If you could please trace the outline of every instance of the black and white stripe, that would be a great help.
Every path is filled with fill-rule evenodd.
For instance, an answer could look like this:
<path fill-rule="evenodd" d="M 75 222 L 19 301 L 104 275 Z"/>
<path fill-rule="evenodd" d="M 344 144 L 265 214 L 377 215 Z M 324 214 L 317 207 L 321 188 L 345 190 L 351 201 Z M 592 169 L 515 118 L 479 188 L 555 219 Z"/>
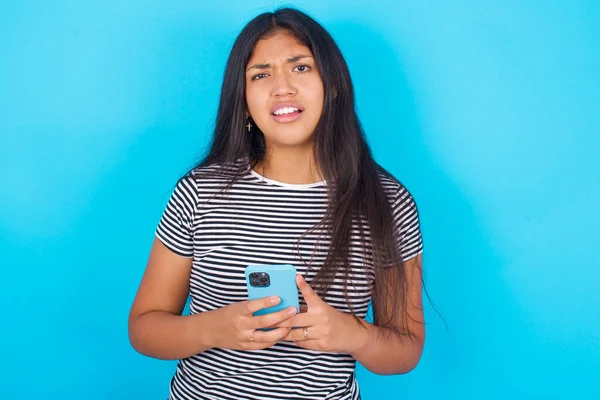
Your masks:
<path fill-rule="evenodd" d="M 247 299 L 244 269 L 248 264 L 293 264 L 309 283 L 326 256 L 327 238 L 315 231 L 306 232 L 323 219 L 327 203 L 326 184 L 294 185 L 276 182 L 249 171 L 225 193 L 221 192 L 229 179 L 206 173 L 219 171 L 216 166 L 194 169 L 191 174 L 179 181 L 165 209 L 156 231 L 157 237 L 172 251 L 182 256 L 193 258 L 190 288 L 192 314 L 215 309 Z M 302 349 L 289 342 L 281 342 L 268 349 L 248 352 L 214 348 L 180 361 L 171 383 L 170 400 L 208 399 L 359 399 L 359 388 L 354 376 L 355 360 L 347 353 L 328 353 Z M 399 244 L 403 261 L 420 254 L 423 248 L 416 205 L 408 190 L 397 182 L 382 176 L 382 181 L 392 204 L 394 223 L 399 232 Z M 351 244 L 350 262 L 352 270 L 349 294 L 357 315 L 364 319 L 371 298 L 370 283 L 374 277 L 372 266 L 364 267 L 364 247 L 359 238 L 359 230 L 355 224 Z M 332 286 L 324 300 L 340 311 L 350 312 L 344 299 L 341 282 Z M 305 266 L 311 262 L 311 271 Z"/>

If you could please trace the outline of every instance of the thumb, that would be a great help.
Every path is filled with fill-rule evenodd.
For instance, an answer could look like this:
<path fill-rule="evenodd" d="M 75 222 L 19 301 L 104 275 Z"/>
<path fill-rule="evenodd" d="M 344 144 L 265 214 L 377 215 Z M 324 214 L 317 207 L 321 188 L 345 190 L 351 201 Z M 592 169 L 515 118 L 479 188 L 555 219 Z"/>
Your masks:
<path fill-rule="evenodd" d="M 296 276 L 296 283 L 300 291 L 301 292 L 308 307 L 309 307 L 323 301 L 320 298 L 307 282 L 305 280 L 302 275 L 298 274 Z"/>

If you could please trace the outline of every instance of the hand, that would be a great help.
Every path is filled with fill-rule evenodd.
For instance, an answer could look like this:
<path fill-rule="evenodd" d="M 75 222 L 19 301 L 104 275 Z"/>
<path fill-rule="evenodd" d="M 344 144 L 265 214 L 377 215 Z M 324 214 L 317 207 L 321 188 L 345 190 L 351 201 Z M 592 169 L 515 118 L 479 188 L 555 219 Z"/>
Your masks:
<path fill-rule="evenodd" d="M 281 300 L 277 297 L 269 297 L 235 303 L 213 311 L 215 326 L 211 328 L 214 333 L 211 346 L 236 350 L 257 350 L 270 347 L 290 333 L 290 328 L 284 327 L 266 331 L 261 331 L 257 329 L 272 327 L 296 314 L 295 307 L 286 308 L 277 312 L 259 316 L 252 316 L 254 312 L 277 305 Z"/>
<path fill-rule="evenodd" d="M 367 342 L 367 329 L 350 314 L 339 311 L 329 305 L 320 298 L 308 284 L 301 275 L 296 275 L 296 281 L 297 285 L 303 295 L 307 305 L 307 311 L 292 317 L 276 325 L 278 327 L 290 328 L 295 327 L 303 327 L 298 329 L 292 329 L 282 340 L 292 341 L 300 347 L 313 350 L 332 352 L 343 352 L 352 353 L 362 347 Z"/>

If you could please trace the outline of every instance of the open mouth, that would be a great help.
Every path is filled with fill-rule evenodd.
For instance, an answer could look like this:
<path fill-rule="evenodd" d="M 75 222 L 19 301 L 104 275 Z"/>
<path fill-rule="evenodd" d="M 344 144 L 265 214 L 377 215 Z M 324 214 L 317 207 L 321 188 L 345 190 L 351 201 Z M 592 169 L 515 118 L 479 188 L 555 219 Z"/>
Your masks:
<path fill-rule="evenodd" d="M 272 113 L 275 116 L 289 115 L 302 113 L 303 109 L 295 107 L 284 107 L 277 110 Z"/>
<path fill-rule="evenodd" d="M 298 119 L 304 110 L 300 108 L 294 107 L 284 107 L 274 111 L 271 115 L 278 122 L 292 122 Z"/>

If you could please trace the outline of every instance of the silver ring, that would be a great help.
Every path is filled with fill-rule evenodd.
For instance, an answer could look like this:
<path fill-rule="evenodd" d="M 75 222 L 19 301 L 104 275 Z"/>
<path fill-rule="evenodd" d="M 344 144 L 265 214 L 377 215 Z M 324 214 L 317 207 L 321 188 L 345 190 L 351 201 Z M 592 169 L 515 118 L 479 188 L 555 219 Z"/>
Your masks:
<path fill-rule="evenodd" d="M 308 327 L 305 326 L 303 329 L 303 335 L 305 340 L 309 340 L 308 332 L 307 331 Z"/>
<path fill-rule="evenodd" d="M 250 342 L 254 342 L 255 341 L 254 336 L 255 331 L 253 331 L 249 336 L 248 338 Z"/>

